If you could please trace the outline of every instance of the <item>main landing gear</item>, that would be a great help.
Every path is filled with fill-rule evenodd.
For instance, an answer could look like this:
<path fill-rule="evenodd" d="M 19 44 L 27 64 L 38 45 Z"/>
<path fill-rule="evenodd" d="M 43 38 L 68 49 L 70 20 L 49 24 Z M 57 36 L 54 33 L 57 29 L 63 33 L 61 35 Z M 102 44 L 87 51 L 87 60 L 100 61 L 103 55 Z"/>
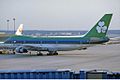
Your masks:
<path fill-rule="evenodd" d="M 50 52 L 46 54 L 48 55 L 58 55 L 58 52 L 56 51 L 48 51 Z"/>
<path fill-rule="evenodd" d="M 15 55 L 16 54 L 15 50 L 13 48 L 12 53 Z"/>
<path fill-rule="evenodd" d="M 47 55 L 58 55 L 58 52 L 56 51 L 48 51 Z M 38 53 L 37 51 L 37 56 L 43 56 L 43 55 L 40 50 Z"/>

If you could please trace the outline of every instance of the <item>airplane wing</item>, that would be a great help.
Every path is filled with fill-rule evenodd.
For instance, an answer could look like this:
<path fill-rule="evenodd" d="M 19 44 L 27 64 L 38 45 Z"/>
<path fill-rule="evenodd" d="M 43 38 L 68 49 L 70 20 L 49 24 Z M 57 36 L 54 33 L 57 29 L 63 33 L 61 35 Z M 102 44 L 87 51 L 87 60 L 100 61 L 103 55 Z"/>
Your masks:
<path fill-rule="evenodd" d="M 27 50 L 34 51 L 47 51 L 49 49 L 46 47 L 39 46 L 29 45 L 24 45 L 16 47 L 15 51 L 19 53 L 25 53 L 29 51 Z"/>
<path fill-rule="evenodd" d="M 40 51 L 46 49 L 48 49 L 44 47 L 44 48 L 41 46 L 34 46 L 30 45 L 26 45 L 22 47 L 26 48 L 24 49 L 35 51 Z"/>

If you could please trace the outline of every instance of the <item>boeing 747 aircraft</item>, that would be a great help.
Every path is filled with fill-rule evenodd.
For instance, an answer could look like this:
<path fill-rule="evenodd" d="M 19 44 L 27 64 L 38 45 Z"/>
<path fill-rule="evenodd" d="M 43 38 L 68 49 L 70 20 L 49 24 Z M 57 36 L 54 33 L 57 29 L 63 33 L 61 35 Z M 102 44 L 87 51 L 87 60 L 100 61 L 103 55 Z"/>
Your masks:
<path fill-rule="evenodd" d="M 97 44 L 101 44 L 109 41 L 109 39 L 106 35 L 112 16 L 112 14 L 105 14 L 95 25 L 92 29 L 85 34 L 81 36 L 48 36 L 40 37 L 26 36 L 21 34 L 22 30 L 22 26 L 16 33 L 16 35 L 14 35 L 7 39 L 4 43 L 5 44 L 13 46 L 15 51 L 18 53 L 27 53 L 29 51 L 37 51 L 39 52 L 38 55 L 42 55 L 41 51 L 48 51 L 48 55 L 58 55 L 58 51 L 66 51 L 77 50 L 86 49 L 88 47 L 93 46 Z"/>

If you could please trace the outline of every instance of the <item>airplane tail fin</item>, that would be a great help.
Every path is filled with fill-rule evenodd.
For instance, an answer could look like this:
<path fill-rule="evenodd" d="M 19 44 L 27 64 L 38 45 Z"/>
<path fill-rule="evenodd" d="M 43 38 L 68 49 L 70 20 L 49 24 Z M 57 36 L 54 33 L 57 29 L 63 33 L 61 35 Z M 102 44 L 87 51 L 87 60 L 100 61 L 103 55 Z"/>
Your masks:
<path fill-rule="evenodd" d="M 84 37 L 99 37 L 97 38 L 105 37 L 108 30 L 109 25 L 112 17 L 112 14 L 105 14 L 95 25 L 90 31 L 86 33 Z"/>
<path fill-rule="evenodd" d="M 16 35 L 22 35 L 23 31 L 23 24 L 20 24 L 20 25 L 17 30 L 15 34 Z"/>

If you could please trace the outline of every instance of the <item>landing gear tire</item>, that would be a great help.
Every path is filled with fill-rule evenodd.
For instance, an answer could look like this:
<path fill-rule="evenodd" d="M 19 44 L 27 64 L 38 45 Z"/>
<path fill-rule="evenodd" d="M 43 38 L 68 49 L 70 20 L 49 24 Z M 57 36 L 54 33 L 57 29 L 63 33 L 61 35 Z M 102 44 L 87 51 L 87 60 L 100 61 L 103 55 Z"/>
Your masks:
<path fill-rule="evenodd" d="M 48 53 L 47 53 L 47 55 L 52 55 Z"/>
<path fill-rule="evenodd" d="M 15 56 L 16 53 L 14 48 L 12 51 L 12 55 L 13 53 Z"/>
<path fill-rule="evenodd" d="M 15 55 L 15 52 L 12 53 Z"/>
<path fill-rule="evenodd" d="M 58 52 L 56 51 L 48 51 L 50 52 L 46 54 L 48 55 L 58 55 Z"/>
<path fill-rule="evenodd" d="M 53 55 L 58 55 L 58 52 L 56 50 Z"/>
<path fill-rule="evenodd" d="M 37 54 L 37 56 L 43 56 L 43 54 Z"/>

